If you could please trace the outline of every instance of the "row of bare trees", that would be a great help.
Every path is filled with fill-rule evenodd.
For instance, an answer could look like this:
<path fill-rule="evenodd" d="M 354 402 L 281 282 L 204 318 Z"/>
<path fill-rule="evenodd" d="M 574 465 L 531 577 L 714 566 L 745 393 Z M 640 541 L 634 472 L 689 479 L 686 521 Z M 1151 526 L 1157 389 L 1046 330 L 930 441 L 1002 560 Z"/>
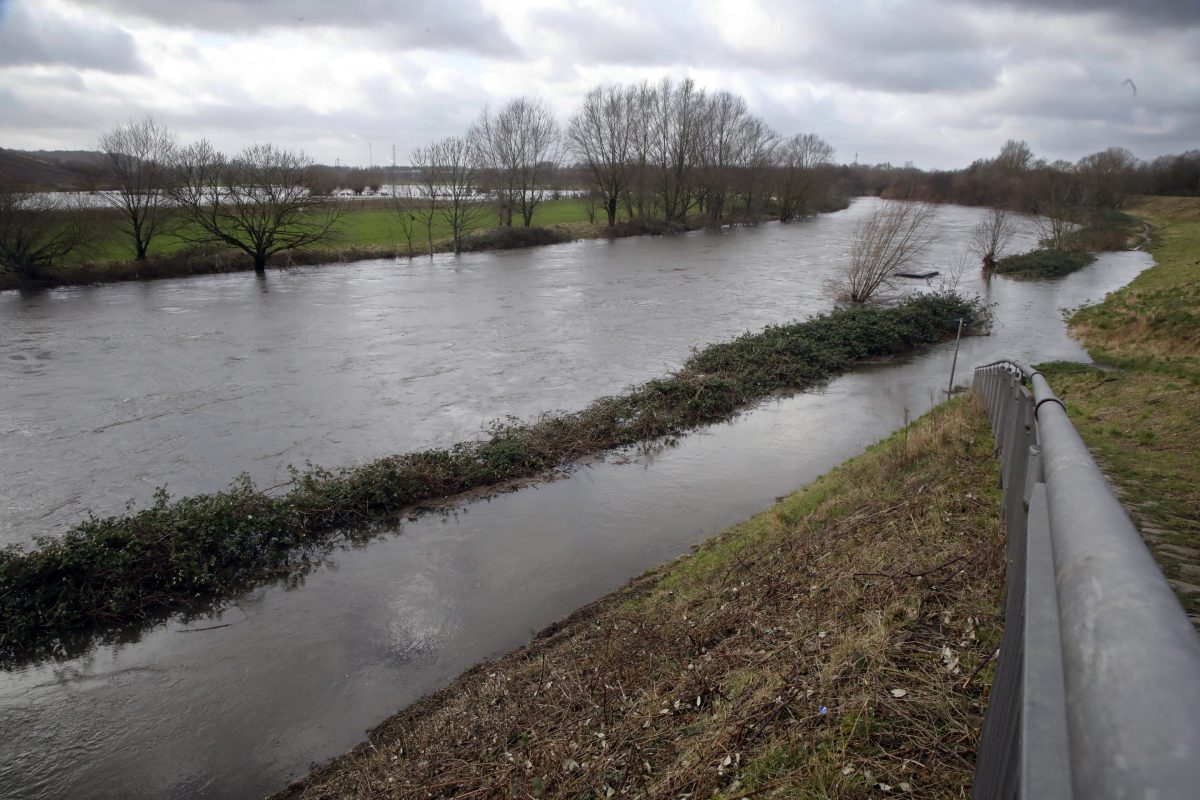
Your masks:
<path fill-rule="evenodd" d="M 688 78 L 677 83 L 668 78 L 654 84 L 599 86 L 589 92 L 563 129 L 549 107 L 539 98 L 519 97 L 494 110 L 486 106 L 465 135 L 448 137 L 412 151 L 411 162 L 418 176 L 418 191 L 392 187 L 400 231 L 410 246 L 423 230 L 431 248 L 435 220 L 440 219 L 449 230 L 456 253 L 491 210 L 499 227 L 530 226 L 564 161 L 573 161 L 587 185 L 586 200 L 599 206 L 610 227 L 623 215 L 630 220 L 684 223 L 700 214 L 711 224 L 757 220 L 771 207 L 783 222 L 811 213 L 827 186 L 821 170 L 832 163 L 834 148 L 814 134 L 798 134 L 784 141 L 762 119 L 750 113 L 744 98 L 726 91 L 707 93 Z"/>
<path fill-rule="evenodd" d="M 833 149 L 815 134 L 798 134 L 784 141 L 760 118 L 750 113 L 744 98 L 726 91 L 707 93 L 688 78 L 677 83 L 668 78 L 656 84 L 598 87 L 588 93 L 563 130 L 543 100 L 521 96 L 494 110 L 486 106 L 465 135 L 448 137 L 412 151 L 411 162 L 417 185 L 391 188 L 397 223 L 412 256 L 414 240 L 425 239 L 432 253 L 436 222 L 444 223 L 457 254 L 491 210 L 501 228 L 530 227 L 564 160 L 572 158 L 588 184 L 588 201 L 598 200 L 611 227 L 622 213 L 631 220 L 685 223 L 699 214 L 711 224 L 758 220 L 770 206 L 783 222 L 810 213 L 823 188 L 820 170 L 832 161 Z M 99 194 L 115 211 L 137 261 L 145 259 L 155 241 L 167 233 L 192 244 L 228 246 L 243 251 L 261 273 L 271 255 L 329 241 L 341 211 L 326 200 L 328 180 L 304 153 L 258 143 L 230 157 L 203 140 L 184 147 L 162 123 L 146 118 L 115 126 L 100 138 L 107 191 Z M 27 235 L 0 250 L 42 255 L 21 255 L 22 270 L 34 272 L 63 257 L 80 237 L 60 223 L 68 214 L 37 216 L 29 200 L 12 195 L 7 205 L 53 228 L 54 247 L 29 248 Z M 19 259 L 3 255 L 5 265 Z"/>
<path fill-rule="evenodd" d="M 536 210 L 552 188 L 562 153 L 561 131 L 550 108 L 539 98 L 519 97 L 494 110 L 487 105 L 465 135 L 447 137 L 413 150 L 409 159 L 416 176 L 416 187 L 392 185 L 391 192 L 399 230 L 413 255 L 413 242 L 423 230 L 430 254 L 433 249 L 434 224 L 439 218 L 450 233 L 454 253 L 460 253 L 468 234 L 481 227 L 490 210 L 500 227 L 512 228 L 516 219 L 529 228 Z"/>
<path fill-rule="evenodd" d="M 689 79 L 677 82 L 665 77 L 661 82 L 597 87 L 588 93 L 567 126 L 567 150 L 586 169 L 590 185 L 611 227 L 622 210 L 631 219 L 659 218 L 668 223 L 685 222 L 691 213 L 700 213 L 713 224 L 733 218 L 755 220 L 774 200 L 780 219 L 786 221 L 809 212 L 818 190 L 819 168 L 832 162 L 833 148 L 814 134 L 798 134 L 785 141 L 761 119 L 750 113 L 743 97 L 726 91 L 706 92 Z"/>

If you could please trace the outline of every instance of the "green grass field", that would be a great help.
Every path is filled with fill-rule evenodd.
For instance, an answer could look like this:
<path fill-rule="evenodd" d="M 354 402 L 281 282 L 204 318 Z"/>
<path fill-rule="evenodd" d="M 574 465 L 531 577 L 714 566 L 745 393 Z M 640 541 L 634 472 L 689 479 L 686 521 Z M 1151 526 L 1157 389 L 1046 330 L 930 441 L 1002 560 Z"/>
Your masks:
<path fill-rule="evenodd" d="M 326 251 L 335 251 L 342 248 L 385 249 L 403 252 L 407 250 L 406 240 L 397 212 L 378 203 L 352 201 L 347 201 L 344 215 L 337 225 L 335 237 Z M 106 214 L 99 225 L 95 239 L 84 249 L 77 252 L 62 266 L 66 267 L 91 262 L 115 262 L 131 260 L 135 254 L 129 235 L 121 232 L 118 218 Z M 578 199 L 549 200 L 536 209 L 532 224 L 541 227 L 589 223 L 584 201 Z M 165 234 L 153 241 L 150 250 L 151 256 L 172 256 L 190 247 L 185 227 L 182 236 Z M 434 221 L 432 232 L 435 245 L 451 238 L 451 231 L 445 220 L 439 214 Z M 423 224 L 414 222 L 413 245 L 416 252 L 427 252 L 427 235 Z M 478 230 L 490 230 L 497 226 L 497 216 L 489 209 L 480 214 Z"/>

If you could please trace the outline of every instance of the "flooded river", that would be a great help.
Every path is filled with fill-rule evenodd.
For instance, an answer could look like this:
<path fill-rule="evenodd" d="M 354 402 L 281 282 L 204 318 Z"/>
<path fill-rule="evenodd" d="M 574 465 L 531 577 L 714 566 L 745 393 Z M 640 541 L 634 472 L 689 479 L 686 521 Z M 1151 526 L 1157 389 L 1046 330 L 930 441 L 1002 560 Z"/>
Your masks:
<path fill-rule="evenodd" d="M 89 509 L 111 514 L 166 483 L 175 494 L 218 489 L 243 469 L 267 486 L 284 478 L 287 463 L 345 464 L 476 435 L 491 417 L 574 407 L 680 365 L 690 348 L 830 308 L 827 282 L 842 262 L 850 229 L 875 201 L 861 199 L 848 211 L 797 224 L 570 245 L 411 262 L 382 261 L 271 274 L 262 282 L 247 274 L 0 296 L 0 505 L 0 541 L 25 543 L 35 534 L 61 532 Z M 102 646 L 69 661 L 28 665 L 0 675 L 0 788 L 18 797 L 258 796 L 361 741 L 365 730 L 481 659 L 523 644 L 533 631 L 797 488 L 925 410 L 946 385 L 952 345 L 901 362 L 859 370 L 814 391 L 769 401 L 731 421 L 687 436 L 676 446 L 616 454 L 563 480 L 463 506 L 452 516 L 420 518 L 363 547 L 338 550 L 297 587 L 263 586 L 209 619 L 168 621 L 123 644 Z M 994 335 L 964 340 L 959 370 L 1001 356 L 1042 360 L 1085 357 L 1065 331 L 1060 310 L 1100 299 L 1151 264 L 1143 253 L 1113 254 L 1056 283 L 978 280 L 972 265 L 963 286 L 997 305 Z M 979 210 L 944 206 L 938 211 L 939 243 L 923 261 L 944 271 L 958 261 Z"/>

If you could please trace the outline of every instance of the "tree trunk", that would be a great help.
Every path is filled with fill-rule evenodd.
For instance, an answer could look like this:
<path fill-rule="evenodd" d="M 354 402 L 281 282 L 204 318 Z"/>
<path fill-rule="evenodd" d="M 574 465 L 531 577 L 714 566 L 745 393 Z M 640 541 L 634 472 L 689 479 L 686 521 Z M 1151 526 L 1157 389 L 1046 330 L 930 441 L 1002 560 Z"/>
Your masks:
<path fill-rule="evenodd" d="M 257 274 L 261 275 L 265 275 L 265 269 L 267 258 L 267 254 L 263 253 L 255 253 L 253 257 L 254 261 L 254 269 Z"/>
<path fill-rule="evenodd" d="M 608 221 L 608 227 L 614 227 L 616 222 L 618 201 L 616 197 L 613 197 L 607 200 L 605 205 Z"/>

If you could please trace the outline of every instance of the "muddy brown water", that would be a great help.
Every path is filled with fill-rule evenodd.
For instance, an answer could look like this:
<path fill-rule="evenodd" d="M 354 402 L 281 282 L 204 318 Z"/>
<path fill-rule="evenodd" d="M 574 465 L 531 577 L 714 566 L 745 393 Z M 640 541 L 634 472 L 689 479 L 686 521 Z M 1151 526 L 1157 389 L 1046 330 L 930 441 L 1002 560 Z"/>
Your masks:
<path fill-rule="evenodd" d="M 850 229 L 876 201 L 860 200 L 847 211 L 798 224 L 569 245 L 412 262 L 374 262 L 270 274 L 264 283 L 246 274 L 0 296 L 0 537 L 12 544 L 62 532 L 89 509 L 112 514 L 165 482 L 175 494 L 218 489 L 243 469 L 267 486 L 283 479 L 288 462 L 336 465 L 478 435 L 488 420 L 506 413 L 527 417 L 545 409 L 572 408 L 678 366 L 693 347 L 829 308 L 827 282 L 844 256 Z M 19 797 L 259 796 L 359 742 L 367 729 L 483 658 L 511 650 L 544 625 L 772 502 L 917 416 L 945 389 L 953 347 L 944 345 L 901 362 L 864 368 L 812 391 L 766 401 L 753 410 L 664 446 L 619 452 L 562 480 L 463 505 L 450 515 L 409 521 L 365 546 L 340 548 L 297 586 L 263 586 L 207 618 L 186 622 L 175 616 L 123 644 L 101 646 L 70 660 L 26 665 L 0 675 L 0 795 Z M 1059 282 L 978 281 L 970 267 L 963 285 L 996 305 L 993 335 L 964 340 L 958 374 L 965 383 L 971 365 L 1007 356 L 1037 360 L 1086 358 L 1065 332 L 1061 310 L 1100 299 L 1151 264 L 1148 255 L 1116 253 Z M 941 241 L 921 262 L 944 272 L 958 260 L 980 210 L 945 206 L 937 211 Z"/>

